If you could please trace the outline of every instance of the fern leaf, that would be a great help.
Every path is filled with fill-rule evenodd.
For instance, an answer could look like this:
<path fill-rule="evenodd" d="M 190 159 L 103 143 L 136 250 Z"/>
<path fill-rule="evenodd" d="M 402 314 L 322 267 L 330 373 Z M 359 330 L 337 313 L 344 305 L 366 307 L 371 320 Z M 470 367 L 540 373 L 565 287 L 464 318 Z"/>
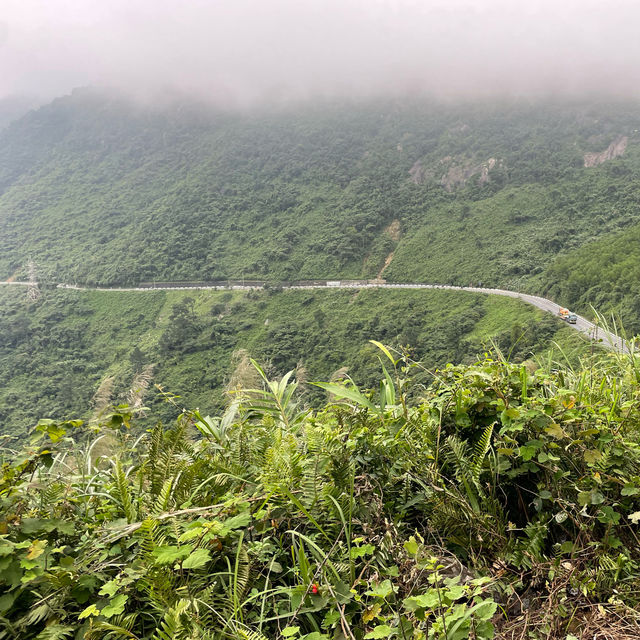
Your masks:
<path fill-rule="evenodd" d="M 35 640 L 64 640 L 70 637 L 74 633 L 75 629 L 74 627 L 56 624 L 54 624 L 47 627 L 36 636 Z"/>
<path fill-rule="evenodd" d="M 471 469 L 472 478 L 475 484 L 478 484 L 485 458 L 491 446 L 491 438 L 493 433 L 495 422 L 486 428 L 476 445 L 472 462 Z"/>
<path fill-rule="evenodd" d="M 190 606 L 190 602 L 182 598 L 176 605 L 167 611 L 159 627 L 152 636 L 152 640 L 180 640 L 185 637 L 188 632 L 187 625 L 182 616 Z"/>
<path fill-rule="evenodd" d="M 132 523 L 136 521 L 136 514 L 131 497 L 130 488 L 127 477 L 122 467 L 119 459 L 117 459 L 115 463 L 114 476 L 116 497 L 122 508 L 128 523 Z"/>

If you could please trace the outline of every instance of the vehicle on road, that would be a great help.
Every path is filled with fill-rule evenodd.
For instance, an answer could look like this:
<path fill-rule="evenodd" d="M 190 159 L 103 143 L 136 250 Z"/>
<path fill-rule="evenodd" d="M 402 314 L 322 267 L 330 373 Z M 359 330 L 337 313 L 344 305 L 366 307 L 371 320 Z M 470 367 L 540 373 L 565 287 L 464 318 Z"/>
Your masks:
<path fill-rule="evenodd" d="M 558 314 L 560 318 L 567 321 L 570 314 L 569 310 L 565 308 L 560 308 Z"/>
<path fill-rule="evenodd" d="M 570 313 L 567 318 L 567 322 L 570 324 L 576 324 L 577 322 L 578 316 L 574 313 Z"/>

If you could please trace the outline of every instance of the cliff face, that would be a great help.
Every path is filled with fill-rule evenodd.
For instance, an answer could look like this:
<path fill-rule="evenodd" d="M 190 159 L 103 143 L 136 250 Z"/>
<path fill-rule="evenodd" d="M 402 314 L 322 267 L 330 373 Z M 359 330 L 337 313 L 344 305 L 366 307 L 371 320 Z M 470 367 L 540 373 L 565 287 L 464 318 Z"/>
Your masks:
<path fill-rule="evenodd" d="M 489 173 L 496 165 L 498 161 L 494 158 L 490 158 L 484 162 L 476 165 L 471 163 L 459 164 L 455 163 L 448 167 L 447 171 L 442 177 L 440 183 L 448 192 L 452 192 L 456 187 L 463 186 L 472 176 L 479 175 L 478 182 L 483 184 L 489 181 Z M 450 159 L 446 157 L 443 162 Z"/>
<path fill-rule="evenodd" d="M 623 155 L 626 149 L 628 142 L 628 136 L 620 136 L 603 151 L 599 152 L 592 152 L 584 154 L 584 167 L 591 167 L 596 166 L 614 158 Z"/>

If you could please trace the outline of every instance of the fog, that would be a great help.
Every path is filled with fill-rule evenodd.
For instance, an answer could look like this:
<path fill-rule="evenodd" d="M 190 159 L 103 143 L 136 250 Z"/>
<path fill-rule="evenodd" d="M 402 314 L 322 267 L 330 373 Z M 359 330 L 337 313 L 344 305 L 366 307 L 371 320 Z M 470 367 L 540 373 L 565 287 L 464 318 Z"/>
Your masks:
<path fill-rule="evenodd" d="M 25 93 L 48 99 L 79 86 L 114 86 L 142 96 L 178 91 L 229 104 L 251 104 L 262 101 L 280 102 L 317 97 L 422 94 L 443 98 L 507 96 L 577 96 L 596 93 L 601 97 L 637 96 L 640 86 L 640 38 L 636 37 L 640 16 L 640 4 L 634 0 L 567 0 L 518 2 L 513 0 L 0 0 L 0 97 Z"/>

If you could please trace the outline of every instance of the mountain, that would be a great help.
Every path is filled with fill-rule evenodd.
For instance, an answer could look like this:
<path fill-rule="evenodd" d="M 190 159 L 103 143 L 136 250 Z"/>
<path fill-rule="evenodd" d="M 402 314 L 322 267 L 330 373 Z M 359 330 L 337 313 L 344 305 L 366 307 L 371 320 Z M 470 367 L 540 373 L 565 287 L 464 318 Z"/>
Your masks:
<path fill-rule="evenodd" d="M 5 128 L 15 121 L 19 119 L 32 109 L 36 108 L 40 101 L 31 96 L 21 95 L 14 95 L 0 99 L 0 130 Z"/>
<path fill-rule="evenodd" d="M 557 270 L 551 268 L 557 257 L 640 223 L 638 208 L 640 196 L 640 113 L 635 104 L 446 104 L 382 102 L 319 105 L 259 112 L 230 113 L 178 102 L 150 107 L 93 90 L 82 90 L 27 115 L 0 134 L 0 277 L 20 276 L 28 259 L 36 261 L 43 279 L 129 285 L 140 281 L 245 278 L 285 279 L 383 276 L 396 281 L 414 280 L 466 284 L 475 281 L 544 293 L 557 282 Z"/>
<path fill-rule="evenodd" d="M 237 365 L 232 353 L 249 353 L 269 365 L 274 376 L 300 364 L 312 379 L 328 379 L 348 354 L 357 383 L 365 386 L 375 380 L 363 362 L 371 338 L 398 348 L 404 345 L 429 370 L 453 361 L 473 361 L 494 343 L 517 361 L 548 351 L 555 340 L 579 353 L 585 345 L 558 322 L 518 303 L 454 292 L 282 292 L 274 284 L 289 279 L 362 278 L 496 286 L 550 295 L 559 302 L 589 312 L 592 303 L 601 311 L 622 310 L 626 328 L 640 331 L 640 276 L 635 259 L 640 227 L 640 112 L 635 104 L 524 103 L 459 105 L 418 102 L 329 103 L 259 111 L 227 112 L 176 100 L 150 106 L 97 90 L 78 90 L 14 121 L 0 133 L 0 279 L 29 277 L 27 264 L 32 261 L 43 292 L 39 301 L 28 300 L 23 290 L 0 290 L 0 431 L 20 433 L 37 419 L 85 411 L 97 389 L 113 378 L 112 399 L 125 400 L 129 384 L 146 367 L 152 368 L 152 382 L 185 397 L 190 405 L 213 411 L 225 404 L 223 392 Z M 271 290 L 239 294 L 160 292 L 139 294 L 55 291 L 49 286 L 59 282 L 130 286 L 143 281 L 217 280 L 230 278 L 264 279 L 273 283 Z M 166 404 L 155 412 L 169 420 L 176 411 Z M 309 390 L 308 400 L 319 401 L 318 391 Z"/>

